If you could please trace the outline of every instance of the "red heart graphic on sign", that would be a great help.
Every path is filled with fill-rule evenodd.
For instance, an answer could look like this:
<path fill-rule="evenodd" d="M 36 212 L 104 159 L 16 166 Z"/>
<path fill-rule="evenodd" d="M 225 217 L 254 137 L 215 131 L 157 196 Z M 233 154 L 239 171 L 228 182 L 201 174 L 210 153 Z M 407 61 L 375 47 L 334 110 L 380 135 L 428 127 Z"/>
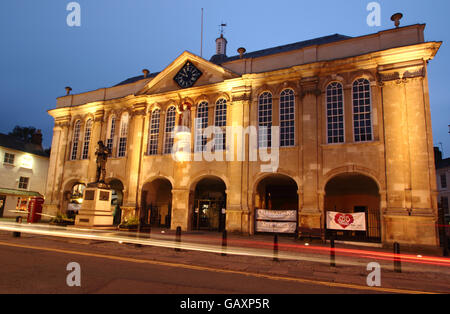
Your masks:
<path fill-rule="evenodd" d="M 353 216 L 348 214 L 337 214 L 335 217 L 335 222 L 345 229 L 346 228 L 354 222 Z"/>

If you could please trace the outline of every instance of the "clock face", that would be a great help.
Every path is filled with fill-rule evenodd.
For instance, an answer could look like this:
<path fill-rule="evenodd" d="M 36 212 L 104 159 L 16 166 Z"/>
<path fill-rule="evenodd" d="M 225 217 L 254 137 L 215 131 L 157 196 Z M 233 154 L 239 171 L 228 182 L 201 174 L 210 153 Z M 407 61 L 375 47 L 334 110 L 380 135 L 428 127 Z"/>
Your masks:
<path fill-rule="evenodd" d="M 181 69 L 174 78 L 174 79 L 178 85 L 182 88 L 187 88 L 193 86 L 198 79 L 202 74 L 202 72 L 198 69 L 190 62 L 188 61 Z"/>

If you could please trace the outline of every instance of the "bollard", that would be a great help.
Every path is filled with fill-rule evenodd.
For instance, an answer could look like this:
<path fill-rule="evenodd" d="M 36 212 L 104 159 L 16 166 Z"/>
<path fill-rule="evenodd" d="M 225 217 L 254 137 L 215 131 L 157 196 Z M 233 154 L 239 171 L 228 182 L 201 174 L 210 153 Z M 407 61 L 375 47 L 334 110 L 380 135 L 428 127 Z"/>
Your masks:
<path fill-rule="evenodd" d="M 394 271 L 398 273 L 401 273 L 401 260 L 400 256 L 398 256 L 400 253 L 400 246 L 398 242 L 395 242 L 394 245 Z"/>
<path fill-rule="evenodd" d="M 176 237 L 175 242 L 178 244 L 182 243 L 181 242 L 181 228 L 179 225 L 176 229 Z M 179 248 L 175 248 L 175 251 L 179 252 L 182 250 Z"/>
<path fill-rule="evenodd" d="M 279 262 L 278 255 L 278 234 L 275 234 L 274 237 L 273 249 L 273 253 L 274 257 L 273 256 L 273 261 L 278 262 Z"/>
<path fill-rule="evenodd" d="M 21 232 L 13 232 L 13 237 L 21 237 Z M 16 219 L 16 223 L 22 223 L 22 218 L 21 216 L 17 216 Z"/>
<path fill-rule="evenodd" d="M 223 251 L 221 255 L 224 256 L 228 255 L 225 252 L 227 248 L 227 232 L 228 231 L 224 230 L 222 236 L 222 251 Z"/>
<path fill-rule="evenodd" d="M 334 235 L 332 235 L 330 239 L 330 266 L 332 267 L 336 267 L 335 256 L 335 242 Z"/>

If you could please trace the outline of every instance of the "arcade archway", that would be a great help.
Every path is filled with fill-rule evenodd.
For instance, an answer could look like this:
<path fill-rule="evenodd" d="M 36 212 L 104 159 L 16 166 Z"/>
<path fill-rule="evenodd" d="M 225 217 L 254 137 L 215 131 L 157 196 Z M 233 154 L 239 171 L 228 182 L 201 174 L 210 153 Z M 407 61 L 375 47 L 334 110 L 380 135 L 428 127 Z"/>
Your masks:
<path fill-rule="evenodd" d="M 163 178 L 159 178 L 145 184 L 142 189 L 141 206 L 141 212 L 140 217 L 145 223 L 155 227 L 163 227 L 170 228 L 172 212 L 172 183 L 167 179 Z"/>
<path fill-rule="evenodd" d="M 295 180 L 286 175 L 278 174 L 272 174 L 265 177 L 256 184 L 255 191 L 254 207 L 255 227 L 255 232 L 260 233 L 272 232 L 281 233 L 292 234 L 296 232 L 298 228 L 298 211 L 299 205 L 298 186 Z"/>
<path fill-rule="evenodd" d="M 221 232 L 225 229 L 226 217 L 226 185 L 223 180 L 217 177 L 212 176 L 201 179 L 195 186 L 195 189 L 193 195 L 192 225 L 192 230 L 202 230 L 217 231 Z"/>
<path fill-rule="evenodd" d="M 365 217 L 366 231 L 352 231 L 342 230 L 336 231 L 327 229 L 326 234 L 329 239 L 332 233 L 339 240 L 370 242 L 381 242 L 380 202 L 380 195 L 377 183 L 371 178 L 362 174 L 354 173 L 344 173 L 336 176 L 329 180 L 325 187 L 324 211 L 326 216 L 328 211 L 343 213 L 365 213 Z"/>

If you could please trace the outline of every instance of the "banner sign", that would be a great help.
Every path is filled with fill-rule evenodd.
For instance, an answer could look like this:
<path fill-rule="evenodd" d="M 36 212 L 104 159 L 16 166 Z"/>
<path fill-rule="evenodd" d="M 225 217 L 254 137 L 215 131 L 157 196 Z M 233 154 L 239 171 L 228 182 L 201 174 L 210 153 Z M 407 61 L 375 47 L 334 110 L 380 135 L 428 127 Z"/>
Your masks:
<path fill-rule="evenodd" d="M 327 229 L 338 230 L 364 231 L 366 231 L 366 224 L 365 213 L 345 213 L 331 212 L 327 212 Z"/>
<path fill-rule="evenodd" d="M 297 211 L 289 210 L 273 210 L 257 209 L 256 215 L 256 219 L 259 220 L 273 220 L 277 221 L 296 222 L 297 220 Z"/>
<path fill-rule="evenodd" d="M 261 221 L 257 221 L 256 224 L 256 231 L 259 232 L 281 233 L 295 233 L 297 223 L 295 222 L 275 222 Z"/>

